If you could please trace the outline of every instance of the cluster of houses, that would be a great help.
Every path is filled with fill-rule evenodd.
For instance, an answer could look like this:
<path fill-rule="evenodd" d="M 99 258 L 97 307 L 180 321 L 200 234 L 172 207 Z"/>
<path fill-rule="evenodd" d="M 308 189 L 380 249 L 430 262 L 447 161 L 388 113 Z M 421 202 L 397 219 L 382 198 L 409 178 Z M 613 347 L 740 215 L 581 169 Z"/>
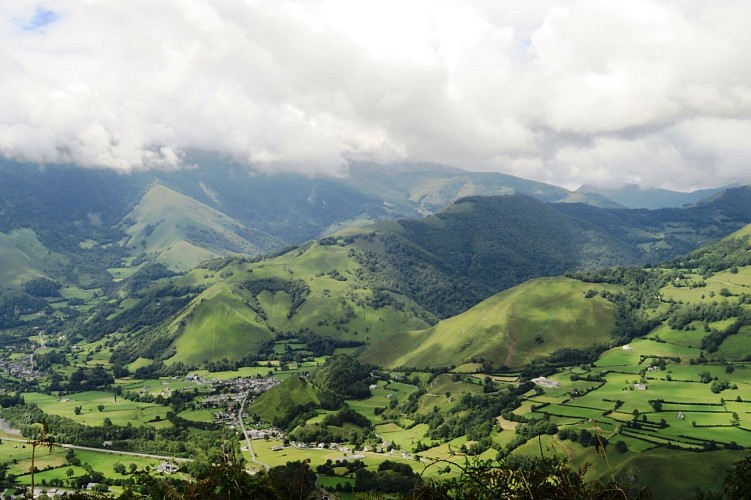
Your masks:
<path fill-rule="evenodd" d="M 257 378 L 243 378 L 239 377 L 234 379 L 221 381 L 216 379 L 209 381 L 197 375 L 187 374 L 186 380 L 201 384 L 209 384 L 216 390 L 221 390 L 221 392 L 209 396 L 203 399 L 200 404 L 200 408 L 217 408 L 222 409 L 214 414 L 215 421 L 219 423 L 234 424 L 236 417 L 232 410 L 239 408 L 243 401 L 249 396 L 260 394 L 279 384 L 280 380 L 272 376 Z M 242 417 L 247 418 L 247 414 L 243 413 Z"/>
<path fill-rule="evenodd" d="M 0 360 L 0 369 L 6 371 L 10 376 L 28 380 L 29 379 L 33 379 L 43 376 L 42 372 L 34 368 L 33 354 L 29 355 L 17 360 L 10 360 L 8 359 Z"/>

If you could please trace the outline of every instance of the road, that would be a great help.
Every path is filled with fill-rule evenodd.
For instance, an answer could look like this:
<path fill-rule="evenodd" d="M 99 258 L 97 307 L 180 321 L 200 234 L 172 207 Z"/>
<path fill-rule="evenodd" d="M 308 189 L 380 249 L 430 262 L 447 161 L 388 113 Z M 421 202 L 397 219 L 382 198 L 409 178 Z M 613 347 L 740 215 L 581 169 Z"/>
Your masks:
<path fill-rule="evenodd" d="M 245 438 L 247 445 L 248 450 L 251 456 L 251 461 L 260 465 L 267 471 L 271 468 L 268 464 L 259 461 L 256 456 L 252 444 L 252 440 L 249 435 L 247 431 L 242 417 L 243 411 L 245 407 L 248 396 L 247 394 L 243 399 L 237 414 L 237 420 L 240 427 Z"/>
<path fill-rule="evenodd" d="M 88 447 L 61 443 L 57 443 L 60 447 L 81 450 L 112 454 L 130 456 L 144 458 L 150 458 L 163 461 L 186 462 L 191 462 L 193 459 L 148 454 L 115 450 L 111 449 Z M 28 444 L 30 440 L 16 438 L 2 437 L 1 440 Z"/>

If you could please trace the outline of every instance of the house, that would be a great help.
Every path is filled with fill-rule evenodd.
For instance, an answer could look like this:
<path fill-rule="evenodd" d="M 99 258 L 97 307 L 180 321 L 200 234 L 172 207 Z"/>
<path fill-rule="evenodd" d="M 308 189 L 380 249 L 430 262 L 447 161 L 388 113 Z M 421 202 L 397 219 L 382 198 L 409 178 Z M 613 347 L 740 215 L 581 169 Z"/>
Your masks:
<path fill-rule="evenodd" d="M 623 345 L 622 348 L 625 351 L 633 351 L 633 349 L 630 345 L 626 344 L 627 345 Z"/>
<path fill-rule="evenodd" d="M 634 385 L 635 389 L 640 390 L 645 390 L 647 389 L 647 385 L 642 383 L 638 383 Z"/>
<path fill-rule="evenodd" d="M 154 469 L 157 473 L 172 474 L 178 471 L 178 466 L 172 463 L 168 462 L 162 462 Z"/>
<path fill-rule="evenodd" d="M 682 411 L 678 411 L 676 415 L 676 419 L 677 418 L 681 420 L 684 420 L 685 418 L 685 416 Z"/>
<path fill-rule="evenodd" d="M 341 460 L 343 462 L 349 462 L 357 460 L 361 460 L 367 457 L 363 454 L 356 454 L 354 455 L 346 456 L 346 455 L 337 460 Z"/>

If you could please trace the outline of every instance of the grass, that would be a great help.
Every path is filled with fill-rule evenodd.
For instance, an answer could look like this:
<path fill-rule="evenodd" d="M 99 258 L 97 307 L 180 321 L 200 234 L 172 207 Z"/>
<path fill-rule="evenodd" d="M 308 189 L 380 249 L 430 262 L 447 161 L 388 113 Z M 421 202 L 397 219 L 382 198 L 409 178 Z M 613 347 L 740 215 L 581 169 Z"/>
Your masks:
<path fill-rule="evenodd" d="M 129 236 L 126 246 L 139 252 L 158 255 L 157 261 L 161 262 L 173 269 L 182 270 L 189 270 L 205 260 L 219 255 L 213 251 L 189 242 L 189 232 L 203 231 L 239 241 L 244 239 L 235 231 L 241 231 L 242 225 L 229 217 L 210 207 L 159 184 L 154 184 L 128 216 L 134 223 L 124 229 Z M 247 243 L 247 253 L 255 253 L 253 246 Z"/>
<path fill-rule="evenodd" d="M 721 484 L 730 465 L 744 457 L 747 452 L 739 451 L 718 451 L 702 453 L 697 460 L 696 453 L 684 452 L 660 448 L 654 448 L 638 454 L 629 454 L 628 459 L 619 468 L 619 476 L 624 477 L 633 477 L 637 484 L 649 484 L 654 498 L 690 498 L 695 492 L 695 488 L 705 488 Z"/>
<path fill-rule="evenodd" d="M 583 296 L 588 289 L 602 287 L 565 278 L 543 278 L 533 280 L 493 296 L 464 313 L 441 322 L 433 328 L 394 335 L 368 347 L 361 357 L 364 361 L 387 366 L 435 366 L 460 364 L 474 357 L 486 357 L 512 368 L 523 366 L 535 357 L 562 347 L 588 347 L 595 343 L 610 341 L 608 333 L 613 327 L 615 306 L 597 295 L 588 299 Z"/>
<path fill-rule="evenodd" d="M 260 396 L 249 406 L 247 410 L 249 414 L 258 414 L 265 422 L 272 422 L 277 417 L 281 417 L 287 414 L 295 405 L 304 405 L 308 403 L 313 403 L 317 404 L 319 401 L 315 390 L 309 382 L 298 377 L 289 377 L 280 384 Z"/>
<path fill-rule="evenodd" d="M 194 301 L 195 305 L 191 312 L 177 320 L 186 323 L 182 333 L 174 344 L 177 354 L 170 359 L 171 363 L 180 361 L 190 364 L 194 364 L 225 359 L 234 360 L 242 358 L 246 353 L 262 343 L 273 338 L 272 334 L 259 320 L 256 313 L 245 306 L 241 297 L 228 292 L 225 285 L 216 285 L 203 293 Z"/>
<path fill-rule="evenodd" d="M 397 452 L 392 455 L 390 453 L 378 454 L 370 452 L 357 452 L 327 449 L 309 448 L 299 449 L 293 446 L 288 446 L 279 451 L 271 450 L 276 446 L 282 446 L 281 442 L 272 439 L 268 441 L 262 440 L 253 440 L 253 448 L 259 460 L 272 467 L 285 464 L 290 461 L 297 461 L 310 460 L 310 467 L 314 469 L 328 460 L 336 461 L 355 454 L 364 454 L 365 458 L 361 460 L 369 467 L 375 467 L 387 460 L 408 464 L 419 473 L 424 468 L 419 462 L 402 458 Z M 249 453 L 244 451 L 245 455 L 249 460 Z"/>
<path fill-rule="evenodd" d="M 718 348 L 717 355 L 729 360 L 736 360 L 745 359 L 746 355 L 751 352 L 751 327 L 747 326 L 743 326 L 737 334 L 733 335 L 727 337 Z"/>
<path fill-rule="evenodd" d="M 35 483 L 40 489 L 42 480 L 48 482 L 53 479 L 69 480 L 66 472 L 69 468 L 73 470 L 73 475 L 69 478 L 73 480 L 87 473 L 83 465 L 89 465 L 96 471 L 100 472 L 109 478 L 120 478 L 125 477 L 113 471 L 115 464 L 119 462 L 128 467 L 131 463 L 136 464 L 139 471 L 147 467 L 151 468 L 159 464 L 157 460 L 113 453 L 99 452 L 87 450 L 75 450 L 75 455 L 81 462 L 81 467 L 68 465 L 65 457 L 68 452 L 68 448 L 56 447 L 51 450 L 38 448 L 36 454 L 35 465 L 40 471 L 35 474 Z M 10 464 L 8 473 L 16 475 L 18 483 L 29 486 L 31 478 L 29 472 L 31 465 L 31 446 L 18 442 L 4 441 L 0 446 L 0 461 Z"/>
<path fill-rule="evenodd" d="M 171 409 L 161 405 L 129 401 L 121 397 L 115 403 L 113 393 L 100 391 L 89 391 L 80 393 L 67 395 L 61 398 L 55 396 L 38 393 L 23 393 L 26 403 L 36 403 L 44 412 L 69 418 L 80 424 L 87 425 L 102 425 L 105 418 L 109 418 L 114 425 L 148 425 L 159 416 L 162 421 L 158 426 L 171 425 L 166 420 L 166 413 Z M 75 407 L 81 407 L 80 415 L 76 415 Z M 99 404 L 104 406 L 103 412 L 98 410 Z"/>
<path fill-rule="evenodd" d="M 404 429 L 393 423 L 382 425 L 378 425 L 375 429 L 376 433 L 381 436 L 384 440 L 392 442 L 399 445 L 402 449 L 409 450 L 413 450 L 417 441 L 425 441 L 425 434 L 428 429 L 427 424 L 418 424 L 408 429 Z"/>

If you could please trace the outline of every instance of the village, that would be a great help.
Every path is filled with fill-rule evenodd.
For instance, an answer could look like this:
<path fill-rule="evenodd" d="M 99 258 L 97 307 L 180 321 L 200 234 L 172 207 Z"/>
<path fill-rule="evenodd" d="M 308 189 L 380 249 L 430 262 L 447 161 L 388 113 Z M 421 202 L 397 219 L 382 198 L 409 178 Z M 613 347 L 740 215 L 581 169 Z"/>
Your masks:
<path fill-rule="evenodd" d="M 210 386 L 213 393 L 202 400 L 200 404 L 201 409 L 213 408 L 221 409 L 213 414 L 215 422 L 220 423 L 234 427 L 236 423 L 236 411 L 247 401 L 267 391 L 280 383 L 279 379 L 273 376 L 257 377 L 239 377 L 227 380 L 209 379 L 193 374 L 187 374 L 185 379 L 196 384 Z M 242 418 L 248 418 L 247 414 L 243 411 Z"/>

